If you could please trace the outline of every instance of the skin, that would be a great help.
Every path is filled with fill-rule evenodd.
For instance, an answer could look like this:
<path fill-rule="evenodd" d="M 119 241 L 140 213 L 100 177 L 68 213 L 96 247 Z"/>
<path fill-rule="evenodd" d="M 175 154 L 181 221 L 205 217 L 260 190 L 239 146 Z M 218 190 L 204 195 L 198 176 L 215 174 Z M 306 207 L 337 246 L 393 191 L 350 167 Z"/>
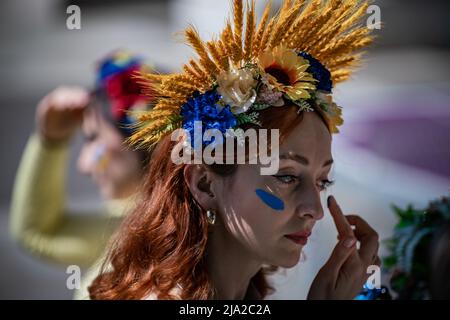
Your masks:
<path fill-rule="evenodd" d="M 261 176 L 258 165 L 238 165 L 238 169 L 233 175 L 226 177 L 218 176 L 202 165 L 188 165 L 185 170 L 185 178 L 195 199 L 206 210 L 211 209 L 216 212 L 217 217 L 208 239 L 207 258 L 209 272 L 219 299 L 244 299 L 250 280 L 265 263 L 290 269 L 299 262 L 302 246 L 286 238 L 286 235 L 301 231 L 311 232 L 316 222 L 323 218 L 324 212 L 320 200 L 320 194 L 324 189 L 332 164 L 331 147 L 331 135 L 316 113 L 306 113 L 304 119 L 290 134 L 280 146 L 280 165 L 278 173 L 273 176 Z M 314 281 L 309 294 L 309 299 L 352 299 L 358 294 L 368 277 L 365 271 L 367 266 L 376 262 L 378 246 L 378 235 L 362 218 L 355 216 L 345 217 L 333 197 L 329 208 L 337 227 L 340 239 L 329 260 L 320 271 Z M 270 192 L 284 201 L 284 210 L 280 212 L 274 210 L 262 202 L 254 192 L 258 188 Z M 300 155 L 307 159 L 307 163 L 294 155 Z M 360 249 L 356 250 L 356 241 L 360 241 Z M 356 226 L 354 231 L 350 225 Z"/>
<path fill-rule="evenodd" d="M 96 184 L 102 196 L 106 199 L 118 199 L 125 198 L 134 194 L 138 185 L 141 173 L 140 161 L 138 154 L 126 148 L 123 142 L 123 138 L 118 131 L 93 107 L 89 107 L 93 102 L 86 90 L 76 87 L 61 87 L 54 90 L 40 101 L 37 111 L 37 130 L 44 144 L 50 147 L 67 144 L 81 127 L 85 139 L 77 161 L 77 165 L 80 172 L 91 177 Z"/>

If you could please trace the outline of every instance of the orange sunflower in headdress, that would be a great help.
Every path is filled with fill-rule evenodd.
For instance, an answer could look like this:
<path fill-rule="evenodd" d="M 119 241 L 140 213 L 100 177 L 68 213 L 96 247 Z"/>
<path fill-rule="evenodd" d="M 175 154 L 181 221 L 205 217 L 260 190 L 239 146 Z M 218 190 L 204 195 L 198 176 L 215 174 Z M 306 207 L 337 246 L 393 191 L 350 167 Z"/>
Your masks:
<path fill-rule="evenodd" d="M 291 100 L 297 100 L 310 98 L 309 90 L 315 90 L 314 82 L 317 82 L 310 73 L 306 72 L 309 66 L 309 62 L 296 54 L 293 50 L 290 50 L 282 46 L 278 46 L 272 50 L 263 52 L 258 59 L 258 63 L 260 67 L 264 72 L 262 76 L 267 79 L 269 85 L 280 91 L 285 93 Z"/>

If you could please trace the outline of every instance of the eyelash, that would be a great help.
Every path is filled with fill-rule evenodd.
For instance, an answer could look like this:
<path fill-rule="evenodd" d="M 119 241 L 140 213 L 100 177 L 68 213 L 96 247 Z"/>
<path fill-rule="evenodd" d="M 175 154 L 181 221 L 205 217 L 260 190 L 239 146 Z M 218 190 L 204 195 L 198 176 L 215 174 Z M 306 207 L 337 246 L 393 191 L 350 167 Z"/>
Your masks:
<path fill-rule="evenodd" d="M 321 181 L 322 185 L 321 187 L 321 191 L 325 191 L 326 190 L 333 185 L 334 185 L 335 181 L 333 179 L 333 181 L 326 179 Z"/>
<path fill-rule="evenodd" d="M 94 141 L 97 137 L 97 133 L 92 133 L 94 134 L 85 135 L 85 141 L 90 142 Z"/>
<path fill-rule="evenodd" d="M 292 180 L 298 180 L 298 177 L 291 175 L 281 175 L 277 176 L 273 176 L 284 184 L 291 184 L 295 182 Z M 327 179 L 321 181 L 320 190 L 321 191 L 325 191 L 335 183 L 335 181 L 331 181 Z M 289 182 L 287 182 L 282 179 L 286 177 L 294 178 Z"/>

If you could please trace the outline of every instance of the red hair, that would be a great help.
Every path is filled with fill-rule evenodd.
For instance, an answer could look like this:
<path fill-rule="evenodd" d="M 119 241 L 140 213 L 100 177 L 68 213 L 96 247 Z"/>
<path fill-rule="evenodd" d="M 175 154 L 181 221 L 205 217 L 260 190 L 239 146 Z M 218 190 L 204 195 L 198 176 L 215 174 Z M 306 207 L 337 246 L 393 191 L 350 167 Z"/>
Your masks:
<path fill-rule="evenodd" d="M 160 141 L 153 152 L 142 188 L 141 199 L 134 210 L 126 217 L 117 234 L 104 264 L 102 273 L 97 277 L 89 288 L 91 299 L 143 299 L 151 293 L 156 294 L 159 299 L 170 299 L 177 298 L 170 293 L 171 289 L 181 286 L 181 299 L 210 299 L 213 295 L 214 289 L 209 277 L 206 266 L 205 253 L 208 236 L 208 223 L 205 211 L 196 203 L 184 179 L 184 164 L 174 164 L 169 157 L 175 142 L 170 141 L 170 134 Z M 298 107 L 286 106 L 282 108 L 270 108 L 260 112 L 260 119 L 264 128 L 270 129 L 275 128 L 280 129 L 281 142 L 300 122 L 303 116 L 297 114 Z M 265 279 L 267 274 L 277 269 L 272 266 L 261 270 L 250 280 L 263 298 L 273 290 Z M 209 168 L 219 175 L 230 175 L 235 171 L 237 165 L 214 165 Z M 326 122 L 318 107 L 318 115 Z"/>

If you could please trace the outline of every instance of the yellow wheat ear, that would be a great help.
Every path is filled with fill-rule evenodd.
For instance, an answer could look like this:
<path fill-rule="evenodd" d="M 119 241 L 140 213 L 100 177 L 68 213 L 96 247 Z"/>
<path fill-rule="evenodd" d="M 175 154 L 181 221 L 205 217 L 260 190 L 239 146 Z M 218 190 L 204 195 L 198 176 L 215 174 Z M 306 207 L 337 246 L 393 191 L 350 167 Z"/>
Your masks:
<path fill-rule="evenodd" d="M 347 80 L 356 66 L 361 63 L 362 50 L 374 40 L 365 22 L 365 15 L 371 0 L 285 0 L 276 14 L 271 16 L 272 4 L 269 0 L 258 23 L 255 13 L 255 0 L 231 0 L 232 13 L 219 35 L 207 42 L 203 41 L 193 26 L 187 27 L 184 33 L 186 43 L 193 48 L 198 56 L 182 66 L 182 72 L 170 75 L 161 75 L 143 72 L 139 79 L 145 91 L 157 97 L 154 108 L 140 117 L 135 133 L 129 140 L 131 144 L 138 146 L 151 146 L 173 129 L 181 126 L 180 108 L 195 91 L 204 92 L 211 88 L 220 72 L 245 66 L 248 62 L 255 63 L 263 51 L 271 50 L 280 45 L 297 52 L 304 51 L 316 58 L 330 71 L 334 84 Z"/>

